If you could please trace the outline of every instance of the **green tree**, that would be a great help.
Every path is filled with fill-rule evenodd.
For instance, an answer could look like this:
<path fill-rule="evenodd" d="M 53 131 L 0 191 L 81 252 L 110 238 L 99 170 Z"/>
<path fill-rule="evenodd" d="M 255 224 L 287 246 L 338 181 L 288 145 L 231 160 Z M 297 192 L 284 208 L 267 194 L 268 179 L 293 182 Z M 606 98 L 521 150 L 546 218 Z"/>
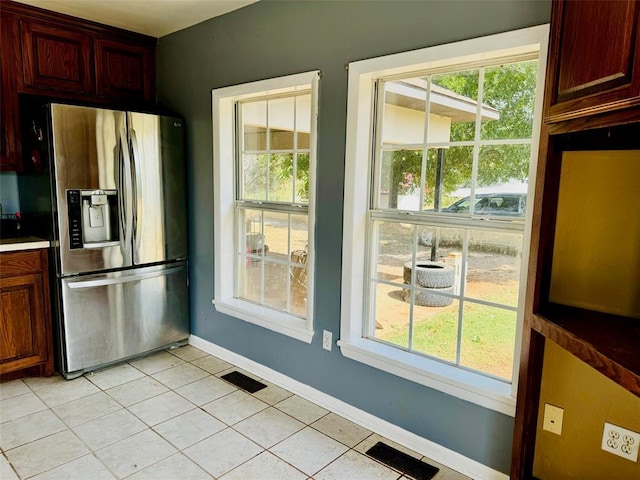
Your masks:
<path fill-rule="evenodd" d="M 243 159 L 242 165 L 243 173 L 244 198 L 256 200 L 266 200 L 268 191 L 268 199 L 272 201 L 292 202 L 294 168 L 295 164 L 296 190 L 296 201 L 308 202 L 309 188 L 309 154 L 300 154 L 284 153 L 280 154 L 260 154 Z"/>
<path fill-rule="evenodd" d="M 480 140 L 529 139 L 532 131 L 537 69 L 538 61 L 528 61 L 484 68 L 483 104 L 498 111 L 501 118 L 495 120 L 483 120 L 480 127 Z M 296 195 L 298 200 L 308 200 L 309 186 L 309 156 L 288 154 L 262 154 L 244 165 L 246 198 L 265 199 L 268 187 L 270 200 L 291 201 L 295 161 Z M 446 196 L 460 187 L 471 187 L 473 152 L 473 146 L 453 146 L 445 149 L 429 149 L 426 156 L 424 201 L 426 205 L 433 204 L 436 188 L 436 176 L 440 157 L 442 161 L 441 194 Z M 526 180 L 528 175 L 530 148 L 528 144 L 516 145 L 494 145 L 481 147 L 478 168 L 478 186 Z M 390 151 L 383 153 L 380 174 L 381 189 L 389 192 L 390 206 L 393 208 L 408 174 L 417 185 L 421 184 L 423 153 L 420 149 Z M 433 84 L 477 101 L 479 88 L 479 69 L 431 76 Z M 451 123 L 450 141 L 471 141 L 475 139 L 475 121 Z"/>
<path fill-rule="evenodd" d="M 485 68 L 483 87 L 483 105 L 493 108 L 499 112 L 499 120 L 483 120 L 480 127 L 480 140 L 529 139 L 532 133 L 537 69 L 538 61 L 528 61 Z M 528 176 L 530 152 L 529 144 L 515 145 L 499 145 L 483 146 L 479 153 L 478 186 L 484 186 L 512 181 L 525 181 Z M 441 151 L 443 161 L 442 184 L 442 194 L 447 195 L 460 187 L 471 187 L 473 148 L 465 146 L 454 146 Z M 422 150 L 387 152 L 383 157 L 382 186 L 389 185 L 391 204 L 405 173 L 411 173 L 419 183 L 422 169 Z M 433 84 L 474 100 L 478 99 L 479 83 L 479 70 L 472 70 L 432 76 L 430 80 Z M 438 164 L 438 149 L 429 149 L 426 160 L 425 204 L 432 204 Z M 475 122 L 452 122 L 450 134 L 451 141 L 470 141 L 475 139 Z"/>

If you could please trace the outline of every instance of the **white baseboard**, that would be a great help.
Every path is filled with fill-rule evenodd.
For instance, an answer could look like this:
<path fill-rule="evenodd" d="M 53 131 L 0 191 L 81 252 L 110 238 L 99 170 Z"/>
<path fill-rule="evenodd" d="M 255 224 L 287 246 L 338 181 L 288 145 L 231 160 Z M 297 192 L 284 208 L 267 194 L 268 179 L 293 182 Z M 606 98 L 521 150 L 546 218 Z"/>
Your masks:
<path fill-rule="evenodd" d="M 191 345 L 247 371 L 333 412 L 363 427 L 421 454 L 439 463 L 474 479 L 481 480 L 509 480 L 507 475 L 388 422 L 283 374 L 247 358 L 194 335 L 190 335 L 189 341 Z"/>

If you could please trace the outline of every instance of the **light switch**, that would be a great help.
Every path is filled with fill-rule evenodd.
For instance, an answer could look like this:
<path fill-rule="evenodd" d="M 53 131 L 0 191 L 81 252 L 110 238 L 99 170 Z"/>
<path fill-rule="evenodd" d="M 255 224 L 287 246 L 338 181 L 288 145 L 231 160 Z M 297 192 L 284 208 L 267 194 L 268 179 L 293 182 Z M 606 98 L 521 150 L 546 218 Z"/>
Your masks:
<path fill-rule="evenodd" d="M 564 409 L 550 404 L 545 404 L 545 407 L 543 421 L 543 430 L 549 431 L 561 436 Z"/>

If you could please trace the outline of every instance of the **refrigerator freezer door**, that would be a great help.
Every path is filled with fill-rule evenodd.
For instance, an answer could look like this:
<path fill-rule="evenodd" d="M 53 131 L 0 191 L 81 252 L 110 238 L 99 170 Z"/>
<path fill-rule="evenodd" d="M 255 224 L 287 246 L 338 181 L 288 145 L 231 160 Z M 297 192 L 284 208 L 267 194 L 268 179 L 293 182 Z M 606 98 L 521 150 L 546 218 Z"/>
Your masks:
<path fill-rule="evenodd" d="M 168 264 L 130 270 L 62 279 L 64 350 L 62 354 L 64 376 L 72 376 L 114 362 L 185 340 L 189 334 L 189 324 L 187 280 L 187 262 L 177 262 Z"/>
<path fill-rule="evenodd" d="M 132 210 L 133 196 L 131 192 L 131 168 L 126 141 L 126 113 L 116 111 L 67 105 L 51 104 L 52 149 L 55 204 L 57 214 L 56 237 L 59 242 L 56 252 L 60 268 L 59 275 L 115 269 L 132 265 L 131 246 L 132 224 Z M 70 212 L 67 194 L 68 190 L 79 191 L 117 190 L 117 199 L 112 208 L 114 241 L 105 242 L 94 248 L 70 248 Z"/>
<path fill-rule="evenodd" d="M 133 260 L 135 265 L 140 265 L 177 259 L 187 257 L 187 222 L 184 155 L 184 133 L 181 119 L 138 113 L 128 113 L 128 124 L 130 140 L 130 150 L 134 169 L 133 184 L 134 206 L 133 241 Z"/>

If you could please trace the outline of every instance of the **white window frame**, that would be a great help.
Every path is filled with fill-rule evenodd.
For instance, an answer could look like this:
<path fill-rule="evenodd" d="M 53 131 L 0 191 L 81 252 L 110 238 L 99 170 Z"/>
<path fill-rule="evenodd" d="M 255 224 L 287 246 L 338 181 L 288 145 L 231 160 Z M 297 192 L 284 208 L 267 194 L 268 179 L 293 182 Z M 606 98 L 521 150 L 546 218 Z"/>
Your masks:
<path fill-rule="evenodd" d="M 368 224 L 374 117 L 374 85 L 377 79 L 419 71 L 440 70 L 462 65 L 469 66 L 478 65 L 495 58 L 512 58 L 534 50 L 539 52 L 539 60 L 531 149 L 528 192 L 528 204 L 533 206 L 536 169 L 541 118 L 549 28 L 547 24 L 494 35 L 349 63 L 345 186 L 345 198 L 343 236 L 341 322 L 339 346 L 344 356 L 476 404 L 511 416 L 515 416 L 515 411 L 519 353 L 522 333 L 523 305 L 533 208 L 528 208 L 525 219 L 522 269 L 514 361 L 513 380 L 511 384 L 372 340 L 363 337 L 366 312 L 363 298 L 368 287 L 365 276 L 367 257 L 366 235 Z"/>
<path fill-rule="evenodd" d="M 214 297 L 212 301 L 217 311 L 297 339 L 310 344 L 314 334 L 313 326 L 314 258 L 316 187 L 315 183 L 317 132 L 318 90 L 320 71 L 316 70 L 212 90 L 214 217 L 215 226 L 214 237 Z M 236 261 L 236 192 L 235 166 L 236 132 L 234 112 L 236 102 L 259 97 L 284 94 L 311 89 L 311 121 L 309 155 L 308 247 L 307 260 L 307 317 L 303 319 L 294 315 L 247 301 L 235 297 Z"/>

